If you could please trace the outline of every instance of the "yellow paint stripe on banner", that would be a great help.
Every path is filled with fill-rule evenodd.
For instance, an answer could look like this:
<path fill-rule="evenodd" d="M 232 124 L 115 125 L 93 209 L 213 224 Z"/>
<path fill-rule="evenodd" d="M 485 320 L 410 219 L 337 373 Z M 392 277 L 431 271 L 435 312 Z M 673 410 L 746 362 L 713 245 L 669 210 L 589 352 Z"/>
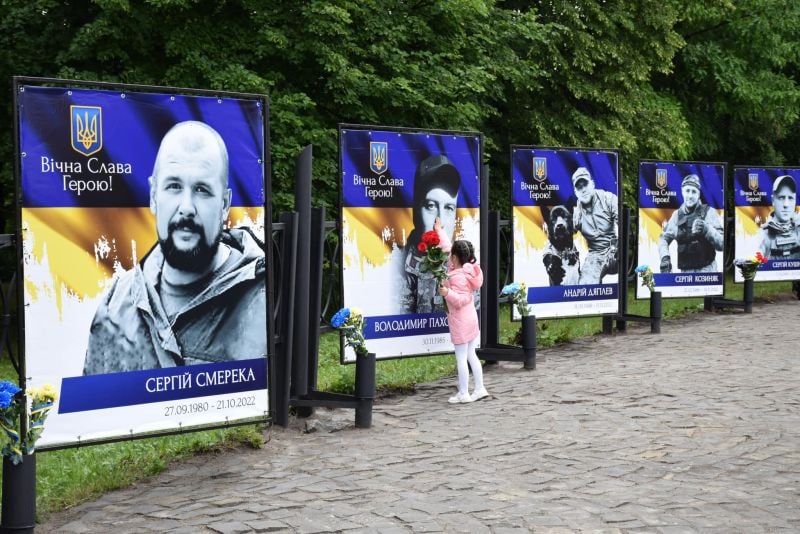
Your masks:
<path fill-rule="evenodd" d="M 676 209 L 658 208 L 640 208 L 640 232 L 643 227 L 645 234 L 650 242 L 658 242 L 663 231 L 664 226 Z"/>
<path fill-rule="evenodd" d="M 545 246 L 547 241 L 547 237 L 544 231 L 544 219 L 541 211 L 541 207 L 535 206 L 514 206 L 513 212 L 515 223 L 515 230 L 522 232 L 522 235 L 515 235 L 515 250 L 524 247 L 530 247 L 536 250 L 542 250 Z"/>
<path fill-rule="evenodd" d="M 39 275 L 34 278 L 26 275 L 26 285 L 30 290 L 31 297 L 35 299 L 36 291 L 50 282 L 58 300 L 63 287 L 80 298 L 95 296 L 103 290 L 105 281 L 113 274 L 115 261 L 126 270 L 134 264 L 134 256 L 142 257 L 156 239 L 152 215 L 148 208 L 27 208 L 22 210 L 23 240 L 26 253 L 26 269 L 34 270 L 38 267 Z M 42 278 L 41 267 L 50 272 L 50 281 Z"/>
<path fill-rule="evenodd" d="M 344 268 L 353 268 L 357 262 L 362 272 L 367 265 L 375 267 L 382 266 L 390 260 L 393 247 L 402 248 L 406 245 L 408 237 L 414 228 L 412 208 L 364 207 L 342 207 L 344 250 Z M 478 208 L 458 208 L 456 212 L 456 222 L 455 235 L 459 236 L 468 231 L 472 231 L 479 212 Z M 478 248 L 477 239 L 473 236 L 474 244 Z"/>
<path fill-rule="evenodd" d="M 365 262 L 375 266 L 383 265 L 388 260 L 393 244 L 403 247 L 413 227 L 412 212 L 411 208 L 395 208 L 349 207 L 343 209 L 344 240 L 357 244 L 362 270 Z M 345 257 L 346 261 L 352 261 L 352 258 Z"/>
<path fill-rule="evenodd" d="M 740 206 L 735 208 L 736 219 L 741 225 L 741 229 L 745 236 L 753 236 L 757 235 L 760 228 L 766 221 L 769 215 L 772 211 L 772 206 Z"/>
<path fill-rule="evenodd" d="M 128 270 L 141 260 L 156 242 L 155 219 L 149 208 L 26 208 L 22 209 L 23 242 L 26 272 L 25 287 L 34 302 L 42 291 L 53 291 L 60 310 L 63 290 L 80 298 L 94 297 L 104 290 L 106 283 L 117 269 Z M 247 224 L 263 225 L 263 207 L 231 208 L 227 226 Z"/>

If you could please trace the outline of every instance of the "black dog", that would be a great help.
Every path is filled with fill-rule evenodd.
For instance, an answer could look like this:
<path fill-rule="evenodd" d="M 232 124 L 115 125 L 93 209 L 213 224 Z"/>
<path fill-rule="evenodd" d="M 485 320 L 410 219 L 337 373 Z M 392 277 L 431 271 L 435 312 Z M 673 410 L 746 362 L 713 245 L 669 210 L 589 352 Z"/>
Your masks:
<path fill-rule="evenodd" d="M 549 277 L 550 285 L 577 285 L 580 275 L 579 251 L 575 248 L 573 237 L 575 232 L 573 222 L 573 211 L 562 204 L 548 209 L 543 207 L 543 215 L 545 222 L 544 230 L 548 237 L 548 243 L 544 250 L 543 262 Z"/>

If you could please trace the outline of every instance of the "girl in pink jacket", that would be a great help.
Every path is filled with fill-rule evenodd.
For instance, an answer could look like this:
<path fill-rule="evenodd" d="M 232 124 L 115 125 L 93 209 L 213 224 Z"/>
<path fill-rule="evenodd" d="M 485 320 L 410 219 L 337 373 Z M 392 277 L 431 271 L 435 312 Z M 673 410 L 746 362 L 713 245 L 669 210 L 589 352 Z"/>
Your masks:
<path fill-rule="evenodd" d="M 483 274 L 476 261 L 473 244 L 465 240 L 455 240 L 451 246 L 448 274 L 448 280 L 439 288 L 439 292 L 446 300 L 448 309 L 447 313 L 451 339 L 455 346 L 458 374 L 458 394 L 448 399 L 448 403 L 467 403 L 482 399 L 489 395 L 484 386 L 481 363 L 476 354 L 475 349 L 479 339 L 479 322 L 474 304 L 473 293 L 483 285 Z M 468 391 L 469 371 L 467 363 L 472 370 L 474 381 L 474 390 L 471 396 Z"/>

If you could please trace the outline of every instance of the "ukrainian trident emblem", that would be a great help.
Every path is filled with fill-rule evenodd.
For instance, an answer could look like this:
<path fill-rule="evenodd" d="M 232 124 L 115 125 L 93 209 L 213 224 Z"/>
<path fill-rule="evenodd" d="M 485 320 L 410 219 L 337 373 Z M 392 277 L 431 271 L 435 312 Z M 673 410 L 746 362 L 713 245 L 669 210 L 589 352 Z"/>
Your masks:
<path fill-rule="evenodd" d="M 71 145 L 74 150 L 86 156 L 89 156 L 101 150 L 103 145 L 102 132 L 102 108 L 94 106 L 70 106 L 71 114 Z"/>
<path fill-rule="evenodd" d="M 387 142 L 370 142 L 370 170 L 377 174 L 383 174 L 388 168 L 388 146 Z"/>
<path fill-rule="evenodd" d="M 667 187 L 667 169 L 656 169 L 656 186 L 662 190 Z"/>
<path fill-rule="evenodd" d="M 547 159 L 544 157 L 534 157 L 533 160 L 534 175 L 534 179 L 542 183 L 547 177 Z"/>
<path fill-rule="evenodd" d="M 748 184 L 749 188 L 753 191 L 758 191 L 759 179 L 758 173 L 748 173 Z"/>

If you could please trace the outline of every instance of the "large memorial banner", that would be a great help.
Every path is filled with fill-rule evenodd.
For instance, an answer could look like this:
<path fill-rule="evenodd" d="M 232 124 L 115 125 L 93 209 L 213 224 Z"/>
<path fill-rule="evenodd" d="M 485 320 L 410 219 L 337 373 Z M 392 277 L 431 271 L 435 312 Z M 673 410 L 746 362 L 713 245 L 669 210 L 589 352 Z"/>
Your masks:
<path fill-rule="evenodd" d="M 479 258 L 479 192 L 482 137 L 476 133 L 423 132 L 376 127 L 344 126 L 340 127 L 340 164 L 342 191 L 341 228 L 343 297 L 345 306 L 359 308 L 365 316 L 365 339 L 369 350 L 379 358 L 401 357 L 449 352 L 453 350 L 442 300 L 438 293 L 435 278 L 421 268 L 423 255 L 418 249 L 422 234 L 433 229 L 437 217 L 441 222 L 442 230 L 452 239 L 466 239 L 472 243 Z M 355 362 L 355 354 L 348 346 L 341 357 L 344 362 Z"/>
<path fill-rule="evenodd" d="M 104 90 L 27 85 L 22 80 L 16 87 L 20 158 L 21 220 L 24 285 L 25 363 L 30 386 L 55 385 L 60 396 L 46 424 L 40 446 L 73 444 L 268 416 L 267 376 L 269 299 L 264 244 L 269 225 L 266 210 L 266 99 L 247 95 L 204 96 L 139 92 L 127 85 Z"/>
<path fill-rule="evenodd" d="M 720 163 L 653 161 L 641 161 L 639 167 L 639 200 L 638 265 L 648 265 L 653 272 L 656 289 L 664 298 L 722 295 L 724 291 L 724 189 L 725 165 Z M 637 298 L 650 298 L 650 291 L 637 280 Z"/>
<path fill-rule="evenodd" d="M 543 148 L 524 146 L 511 146 L 512 174 L 512 217 L 514 241 L 513 261 L 514 281 L 526 283 L 530 312 L 538 318 L 550 318 L 614 313 L 618 312 L 618 279 L 619 194 L 618 153 L 607 150 Z M 514 317 L 519 314 L 513 306 Z"/>
<path fill-rule="evenodd" d="M 800 211 L 797 206 L 797 187 L 800 182 L 800 168 L 756 167 L 734 167 L 735 243 L 735 258 L 749 258 L 759 251 L 769 260 L 757 272 L 755 281 L 800 280 Z M 735 269 L 735 282 L 744 282 L 739 269 Z"/>

